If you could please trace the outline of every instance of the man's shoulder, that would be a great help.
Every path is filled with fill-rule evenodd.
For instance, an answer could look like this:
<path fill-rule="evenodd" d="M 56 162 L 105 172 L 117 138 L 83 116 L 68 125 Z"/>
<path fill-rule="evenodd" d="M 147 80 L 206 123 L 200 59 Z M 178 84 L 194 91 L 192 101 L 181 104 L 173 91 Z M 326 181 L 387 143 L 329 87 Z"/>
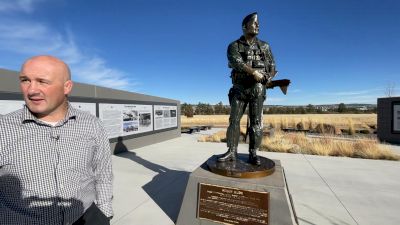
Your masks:
<path fill-rule="evenodd" d="M 14 111 L 4 115 L 0 115 L 0 125 L 8 124 L 18 122 L 16 123 L 21 123 L 22 119 L 23 111 L 23 109 L 19 109 L 19 110 Z"/>
<path fill-rule="evenodd" d="M 101 120 L 97 117 L 89 112 L 74 108 L 72 106 L 73 114 L 75 117 L 76 125 L 77 123 L 78 127 L 84 128 L 86 131 L 87 132 L 91 133 L 95 132 L 95 133 L 99 131 L 99 129 L 104 129 L 104 126 Z"/>
<path fill-rule="evenodd" d="M 94 115 L 87 111 L 82 110 L 72 107 L 73 110 L 75 115 L 78 119 L 86 121 L 98 122 L 101 120 L 98 118 Z"/>
<path fill-rule="evenodd" d="M 105 138 L 106 136 L 105 132 L 105 128 L 101 120 L 94 115 L 87 111 L 75 108 L 70 105 L 69 112 L 69 116 L 68 120 L 72 123 L 68 123 L 65 127 L 70 133 L 71 136 L 78 137 L 93 138 L 95 139 L 100 138 Z"/>
<path fill-rule="evenodd" d="M 19 129 L 20 129 L 23 122 L 23 109 L 21 109 L 4 115 L 0 115 L 0 143 L 3 143 L 8 141 L 10 137 L 14 136 L 16 131 L 18 134 Z"/>

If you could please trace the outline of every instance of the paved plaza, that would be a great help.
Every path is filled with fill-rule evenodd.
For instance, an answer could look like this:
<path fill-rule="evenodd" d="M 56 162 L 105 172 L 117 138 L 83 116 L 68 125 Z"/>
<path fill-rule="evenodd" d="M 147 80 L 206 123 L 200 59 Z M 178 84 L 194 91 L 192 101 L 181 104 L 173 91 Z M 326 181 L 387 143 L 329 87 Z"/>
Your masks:
<path fill-rule="evenodd" d="M 330 157 L 295 154 L 260 152 L 263 156 L 273 159 L 280 160 L 284 168 L 290 193 L 292 197 L 299 224 L 304 225 L 312 224 L 319 225 L 375 225 L 379 224 L 392 225 L 400 224 L 400 162 L 394 161 L 357 159 L 340 157 Z M 194 134 L 183 134 L 178 138 L 136 149 L 113 156 L 114 182 L 114 207 L 115 215 L 110 224 L 117 225 L 173 225 L 177 219 L 188 179 L 191 172 L 203 163 L 212 155 L 225 153 L 226 149 L 225 143 L 218 143 L 196 142 L 199 136 L 215 132 L 217 128 Z M 239 146 L 239 152 L 247 153 L 247 145 L 243 144 Z"/>

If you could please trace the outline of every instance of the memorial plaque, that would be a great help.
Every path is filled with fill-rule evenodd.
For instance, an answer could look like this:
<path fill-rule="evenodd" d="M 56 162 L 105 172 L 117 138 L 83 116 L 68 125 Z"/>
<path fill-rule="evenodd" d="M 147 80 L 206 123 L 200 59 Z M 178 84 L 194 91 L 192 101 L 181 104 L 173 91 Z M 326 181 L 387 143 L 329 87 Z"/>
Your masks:
<path fill-rule="evenodd" d="M 197 214 L 199 219 L 206 219 L 224 224 L 241 225 L 269 225 L 269 192 L 253 191 L 233 188 L 199 183 L 198 212 Z"/>

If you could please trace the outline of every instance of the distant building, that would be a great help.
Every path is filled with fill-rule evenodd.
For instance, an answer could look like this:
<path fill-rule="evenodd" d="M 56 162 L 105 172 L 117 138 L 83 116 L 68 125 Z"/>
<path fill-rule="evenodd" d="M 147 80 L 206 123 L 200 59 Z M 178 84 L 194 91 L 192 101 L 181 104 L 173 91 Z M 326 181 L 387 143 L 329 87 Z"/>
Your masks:
<path fill-rule="evenodd" d="M 357 110 L 362 111 L 366 111 L 369 109 L 365 106 L 360 107 L 356 108 Z"/>
<path fill-rule="evenodd" d="M 377 133 L 379 140 L 387 142 L 400 144 L 400 97 L 390 97 L 386 98 L 378 98 L 377 111 Z"/>
<path fill-rule="evenodd" d="M 320 106 L 319 105 L 315 106 L 316 111 L 317 110 L 320 110 L 322 112 L 327 112 L 329 108 L 327 107 L 329 106 L 321 106 L 323 105 Z"/>

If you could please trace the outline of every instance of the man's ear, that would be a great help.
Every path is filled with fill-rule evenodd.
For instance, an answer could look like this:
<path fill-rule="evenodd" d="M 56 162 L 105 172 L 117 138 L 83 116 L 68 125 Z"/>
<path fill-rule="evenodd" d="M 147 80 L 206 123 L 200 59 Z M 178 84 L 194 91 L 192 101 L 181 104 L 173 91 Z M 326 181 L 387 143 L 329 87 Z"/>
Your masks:
<path fill-rule="evenodd" d="M 72 80 L 67 80 L 64 84 L 64 94 L 66 95 L 70 94 L 72 90 L 73 84 Z"/>

